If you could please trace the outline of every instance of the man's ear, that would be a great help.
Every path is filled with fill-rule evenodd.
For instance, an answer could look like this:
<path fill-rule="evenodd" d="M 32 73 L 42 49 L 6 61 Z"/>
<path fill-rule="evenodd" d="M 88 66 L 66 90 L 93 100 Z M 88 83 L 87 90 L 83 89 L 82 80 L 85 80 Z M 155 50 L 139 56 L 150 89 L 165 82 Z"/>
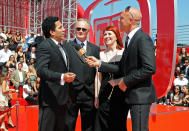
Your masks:
<path fill-rule="evenodd" d="M 56 33 L 52 30 L 50 30 L 51 37 L 52 36 L 56 35 L 54 34 Z"/>

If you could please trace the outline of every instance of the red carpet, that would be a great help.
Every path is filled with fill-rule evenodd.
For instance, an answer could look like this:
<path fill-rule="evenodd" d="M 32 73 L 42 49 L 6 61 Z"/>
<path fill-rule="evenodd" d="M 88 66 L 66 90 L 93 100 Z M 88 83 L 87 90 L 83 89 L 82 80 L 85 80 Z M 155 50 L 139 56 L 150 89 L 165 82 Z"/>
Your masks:
<path fill-rule="evenodd" d="M 162 105 L 157 105 L 156 108 L 157 109 L 153 111 L 154 113 L 152 114 L 151 112 L 150 117 L 150 127 L 149 125 L 150 131 L 188 131 L 189 112 L 189 108 L 183 107 L 166 106 Z M 9 128 L 9 131 L 16 131 L 16 128 L 18 128 L 18 131 L 37 131 L 38 129 L 38 106 L 30 106 L 24 107 L 26 106 L 20 106 L 19 109 L 18 126 L 15 128 Z M 81 120 L 79 116 L 78 118 L 76 127 L 76 131 L 81 131 Z M 12 111 L 12 118 L 15 125 L 16 125 L 16 111 L 15 107 Z M 128 119 L 128 131 L 131 131 L 131 121 L 132 120 Z"/>

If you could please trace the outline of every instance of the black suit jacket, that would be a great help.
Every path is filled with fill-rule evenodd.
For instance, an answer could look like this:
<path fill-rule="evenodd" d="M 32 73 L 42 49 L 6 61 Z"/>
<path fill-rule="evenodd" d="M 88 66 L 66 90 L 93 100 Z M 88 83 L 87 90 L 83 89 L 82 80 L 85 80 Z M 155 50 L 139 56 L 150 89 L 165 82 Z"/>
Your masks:
<path fill-rule="evenodd" d="M 100 68 L 100 70 L 104 72 L 121 73 L 124 78 L 124 82 L 128 88 L 127 89 L 125 93 L 125 101 L 129 104 L 149 104 L 155 102 L 157 98 L 156 92 L 154 86 L 152 79 L 152 75 L 156 72 L 156 66 L 154 50 L 154 46 L 152 41 L 150 37 L 140 29 L 135 33 L 135 34 L 130 41 L 128 48 L 124 52 L 121 60 L 119 66 L 112 65 L 102 62 L 102 64 Z"/>
<path fill-rule="evenodd" d="M 71 84 L 72 93 L 71 94 L 75 97 L 77 96 L 80 91 L 84 89 L 88 92 L 88 96 L 93 97 L 94 97 L 94 82 L 96 71 L 96 69 L 94 68 L 90 68 L 85 62 L 84 57 L 79 56 L 76 49 L 75 50 L 76 43 L 77 45 L 76 40 L 75 40 L 63 45 L 67 51 L 69 55 L 70 71 L 76 74 L 76 78 L 75 79 Z M 98 58 L 99 58 L 100 48 L 97 46 L 89 42 L 87 42 L 87 51 L 86 55 L 89 56 L 94 56 Z M 85 98 L 87 98 L 86 96 Z"/>
<path fill-rule="evenodd" d="M 37 73 L 38 75 L 41 79 L 40 83 L 39 96 L 39 102 L 40 106 L 47 106 L 54 107 L 61 106 L 67 103 L 68 98 L 69 94 L 69 90 L 68 85 L 66 82 L 63 87 L 60 83 L 62 73 L 64 73 L 68 72 L 68 68 L 65 63 L 64 59 L 58 47 L 53 41 L 53 40 L 49 38 L 45 40 L 37 46 L 36 55 L 37 59 L 36 63 Z M 68 56 L 67 59 L 68 61 Z"/>

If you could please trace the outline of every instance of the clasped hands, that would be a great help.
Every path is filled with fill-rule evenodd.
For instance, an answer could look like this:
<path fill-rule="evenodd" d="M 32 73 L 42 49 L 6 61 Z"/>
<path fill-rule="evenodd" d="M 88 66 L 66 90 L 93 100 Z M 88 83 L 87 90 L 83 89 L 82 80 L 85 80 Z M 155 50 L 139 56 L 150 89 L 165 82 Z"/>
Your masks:
<path fill-rule="evenodd" d="M 111 86 L 114 87 L 118 85 L 120 89 L 124 92 L 126 91 L 127 87 L 124 82 L 123 77 L 122 78 L 116 79 L 115 79 L 108 81 Z"/>
<path fill-rule="evenodd" d="M 117 85 L 118 85 L 120 89 L 124 92 L 126 91 L 127 87 L 124 82 L 123 77 L 122 78 L 111 80 L 109 82 L 111 85 L 113 87 Z M 87 56 L 89 57 L 85 58 L 85 62 L 91 67 L 100 67 L 101 65 L 101 61 L 96 58 L 92 56 Z"/>
<path fill-rule="evenodd" d="M 77 75 L 71 72 L 66 72 L 68 73 L 65 73 L 63 78 L 65 82 L 69 83 L 74 81 L 74 80 L 76 76 Z"/>

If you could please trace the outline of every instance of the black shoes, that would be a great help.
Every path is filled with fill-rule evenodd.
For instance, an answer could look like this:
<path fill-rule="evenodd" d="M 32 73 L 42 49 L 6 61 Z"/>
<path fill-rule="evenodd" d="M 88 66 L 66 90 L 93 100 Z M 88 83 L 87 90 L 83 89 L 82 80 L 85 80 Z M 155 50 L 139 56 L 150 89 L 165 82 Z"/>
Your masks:
<path fill-rule="evenodd" d="M 8 123 L 8 126 L 11 128 L 17 127 L 16 126 L 10 123 Z"/>

